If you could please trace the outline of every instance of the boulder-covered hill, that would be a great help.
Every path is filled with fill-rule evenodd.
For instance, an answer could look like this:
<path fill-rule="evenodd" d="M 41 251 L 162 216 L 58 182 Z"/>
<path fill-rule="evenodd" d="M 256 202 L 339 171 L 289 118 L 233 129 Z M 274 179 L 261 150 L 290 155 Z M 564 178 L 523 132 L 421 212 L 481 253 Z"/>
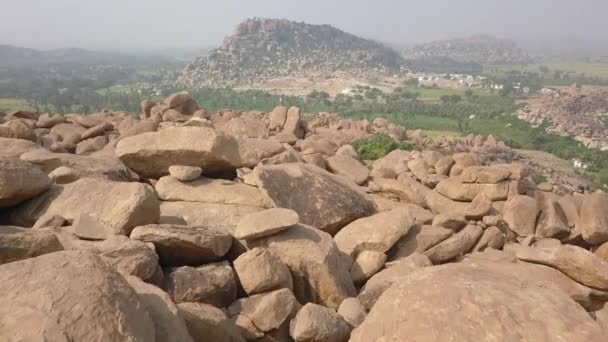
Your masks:
<path fill-rule="evenodd" d="M 458 64 L 477 64 L 481 65 L 494 64 L 524 64 L 532 61 L 528 53 L 511 40 L 507 39 L 503 39 L 488 35 L 475 35 L 470 37 L 434 41 L 413 46 L 404 50 L 402 55 L 406 59 L 421 62 L 425 62 L 433 63 L 437 61 L 441 61 L 450 60 Z"/>
<path fill-rule="evenodd" d="M 246 20 L 237 26 L 234 32 L 225 38 L 220 47 L 214 50 L 207 56 L 195 58 L 185 69 L 181 79 L 185 84 L 193 85 L 234 86 L 278 77 L 291 76 L 325 75 L 337 72 L 345 72 L 352 75 L 360 75 L 368 73 L 385 74 L 389 75 L 399 72 L 404 62 L 398 52 L 377 42 L 355 36 L 328 25 L 315 25 L 286 20 L 253 18 Z"/>
<path fill-rule="evenodd" d="M 608 88 L 604 87 L 584 86 L 573 85 L 560 91 L 549 93 L 541 98 L 540 101 L 534 102 L 518 112 L 518 117 L 534 124 L 549 123 L 548 132 L 571 137 L 591 148 L 599 148 L 603 150 L 608 150 Z"/>

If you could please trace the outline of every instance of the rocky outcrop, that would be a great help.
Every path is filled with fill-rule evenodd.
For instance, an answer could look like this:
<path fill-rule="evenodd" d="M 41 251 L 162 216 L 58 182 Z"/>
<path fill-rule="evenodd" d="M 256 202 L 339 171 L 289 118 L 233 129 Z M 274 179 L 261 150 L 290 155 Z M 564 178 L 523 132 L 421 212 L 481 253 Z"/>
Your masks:
<path fill-rule="evenodd" d="M 399 72 L 403 61 L 397 52 L 376 42 L 360 38 L 327 25 L 313 25 L 285 20 L 252 18 L 240 23 L 231 35 L 227 36 L 220 47 L 210 52 L 208 56 L 195 58 L 184 70 L 180 81 L 190 85 L 233 86 L 282 76 L 322 74 L 327 75 L 338 72 L 344 72 L 355 75 L 373 72 L 387 74 Z"/>

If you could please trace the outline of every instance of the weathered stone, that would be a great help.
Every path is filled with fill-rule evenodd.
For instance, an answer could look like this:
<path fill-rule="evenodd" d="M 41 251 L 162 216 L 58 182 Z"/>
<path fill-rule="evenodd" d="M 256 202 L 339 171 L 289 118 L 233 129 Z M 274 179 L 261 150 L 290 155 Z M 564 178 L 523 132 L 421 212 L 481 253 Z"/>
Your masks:
<path fill-rule="evenodd" d="M 117 159 L 113 157 L 99 157 L 79 155 L 74 155 L 66 153 L 54 153 L 44 150 L 37 150 L 25 153 L 21 157 L 22 160 L 30 162 L 39 166 L 44 172 L 48 174 L 60 167 L 69 167 L 78 178 L 92 177 L 116 181 L 123 181 L 130 182 L 139 180 L 139 178 L 134 172 L 130 170 Z"/>
<path fill-rule="evenodd" d="M 20 158 L 21 155 L 28 152 L 42 149 L 42 147 L 35 143 L 31 141 L 22 139 L 16 139 L 6 138 L 0 137 L 0 158 Z"/>
<path fill-rule="evenodd" d="M 171 224 L 177 222 L 193 226 L 224 229 L 230 233 L 234 233 L 237 225 L 241 219 L 247 214 L 263 210 L 264 208 L 253 206 L 190 202 L 161 202 L 160 208 L 161 212 L 160 224 Z"/>
<path fill-rule="evenodd" d="M 0 318 L 1 336 L 15 341 L 22 340 L 74 341 L 139 341 L 143 342 L 155 340 L 155 327 L 135 292 L 123 277 L 112 270 L 99 259 L 90 253 L 69 251 L 48 254 L 39 257 L 10 263 L 0 266 L 0 298 L 2 302 Z"/>
<path fill-rule="evenodd" d="M 483 193 L 479 193 L 473 200 L 465 212 L 465 218 L 468 220 L 480 220 L 490 212 L 492 208 L 492 201 Z"/>
<path fill-rule="evenodd" d="M 299 216 L 301 222 L 331 233 L 337 232 L 340 228 L 361 217 L 372 215 L 377 211 L 374 204 L 370 201 L 357 189 L 340 178 L 325 171 L 310 165 L 299 163 L 257 167 L 254 171 L 260 188 L 273 202 L 276 207 L 293 209 Z"/>
<path fill-rule="evenodd" d="M 290 290 L 286 289 L 280 289 L 272 292 L 260 294 L 245 298 L 240 299 L 231 304 L 228 308 L 228 310 L 232 316 L 239 315 L 243 315 L 249 318 L 258 329 L 263 332 L 267 332 L 279 328 L 296 310 L 298 305 L 296 299 Z"/>
<path fill-rule="evenodd" d="M 364 250 L 357 254 L 356 258 L 350 269 L 350 274 L 352 279 L 355 284 L 360 284 L 364 282 L 383 268 L 387 257 L 385 253 L 374 251 Z"/>
<path fill-rule="evenodd" d="M 425 198 L 425 206 L 429 208 L 433 212 L 437 214 L 456 214 L 462 215 L 465 211 L 469 204 L 465 202 L 460 202 L 452 200 L 444 196 L 437 191 L 433 190 L 428 193 Z"/>
<path fill-rule="evenodd" d="M 265 123 L 258 118 L 239 117 L 232 119 L 226 123 L 221 127 L 221 131 L 234 136 L 238 136 L 252 138 L 268 139 L 269 135 L 269 130 Z"/>
<path fill-rule="evenodd" d="M 344 319 L 333 310 L 313 303 L 308 303 L 300 309 L 290 324 L 290 335 L 296 342 L 346 342 L 350 335 L 351 327 Z"/>
<path fill-rule="evenodd" d="M 536 220 L 538 215 L 538 208 L 537 201 L 533 198 L 527 196 L 519 195 L 511 198 L 506 202 L 503 213 L 503 219 L 508 225 L 511 231 L 515 232 L 518 235 L 523 237 L 531 235 L 534 235 L 535 231 Z"/>
<path fill-rule="evenodd" d="M 199 105 L 196 102 L 189 94 L 184 92 L 173 94 L 162 101 L 162 104 L 166 106 L 169 109 L 173 109 L 183 114 L 187 115 L 191 115 L 195 112 L 200 109 Z"/>
<path fill-rule="evenodd" d="M 131 238 L 140 241 L 154 244 L 160 259 L 160 263 L 164 266 L 198 265 L 207 263 L 217 261 L 227 253 L 231 246 L 233 239 L 231 235 L 224 231 L 211 228 L 178 226 L 174 225 L 148 225 L 136 227 L 131 233 Z"/>
<path fill-rule="evenodd" d="M 180 201 L 224 204 L 245 205 L 266 207 L 270 207 L 269 201 L 259 189 L 242 183 L 237 183 L 227 180 L 202 177 L 187 183 L 182 182 L 172 176 L 167 176 L 159 179 L 155 186 L 156 191 L 160 199 L 167 201 Z"/>
<path fill-rule="evenodd" d="M 425 198 L 431 190 L 405 174 L 403 176 L 399 176 L 399 180 L 380 178 L 374 178 L 374 183 L 380 186 L 380 191 L 395 194 L 403 202 L 415 204 L 421 206 L 425 206 Z"/>
<path fill-rule="evenodd" d="M 382 271 L 376 274 L 370 278 L 362 289 L 357 297 L 366 310 L 370 310 L 374 305 L 376 301 L 382 294 L 385 291 L 393 285 L 399 283 L 410 274 L 422 268 L 432 266 L 431 262 L 426 256 L 416 253 L 397 261 L 393 265 Z"/>
<path fill-rule="evenodd" d="M 160 342 L 194 342 L 188 331 L 185 323 L 178 313 L 178 309 L 169 296 L 169 295 L 156 286 L 148 284 L 136 277 L 128 276 L 125 279 L 138 295 L 140 301 L 154 324 L 155 332 L 155 341 Z"/>
<path fill-rule="evenodd" d="M 84 178 L 63 186 L 57 185 L 38 197 L 23 203 L 8 213 L 6 219 L 16 225 L 30 228 L 41 216 L 60 215 L 69 220 L 73 220 L 82 214 L 87 214 L 94 218 L 108 223 L 115 228 L 114 235 L 128 235 L 135 226 L 143 225 L 158 222 L 160 214 L 158 200 L 154 191 L 150 186 L 139 183 L 130 183 L 114 182 L 91 178 Z"/>
<path fill-rule="evenodd" d="M 248 214 L 242 218 L 237 226 L 235 233 L 235 237 L 240 240 L 241 239 L 247 240 L 270 236 L 296 225 L 299 221 L 299 217 L 297 213 L 291 209 L 275 208 L 270 209 Z"/>
<path fill-rule="evenodd" d="M 249 247 L 264 247 L 270 249 L 291 270 L 294 286 L 294 293 L 300 303 L 313 302 L 337 309 L 343 299 L 354 296 L 356 292 L 348 270 L 350 265 L 345 262 L 344 257 L 339 251 L 330 235 L 319 230 L 302 224 L 299 224 L 272 236 L 248 241 Z"/>
<path fill-rule="evenodd" d="M 7 226 L 0 226 L 0 264 L 21 260 L 38 256 L 63 250 L 64 249 L 57 237 L 52 231 L 37 229 L 36 230 Z"/>
<path fill-rule="evenodd" d="M 407 257 L 415 253 L 422 253 L 453 235 L 453 230 L 433 225 L 414 225 L 411 230 L 395 244 L 389 254 L 389 260 L 393 261 L 399 259 Z"/>
<path fill-rule="evenodd" d="M 244 342 L 245 340 L 239 332 L 237 327 L 229 318 L 225 312 L 211 305 L 200 303 L 179 303 L 177 306 L 179 315 L 185 322 L 188 330 L 190 334 L 195 341 L 234 342 Z"/>
<path fill-rule="evenodd" d="M 460 176 L 464 183 L 468 183 L 491 184 L 497 184 L 508 179 L 511 173 L 508 169 L 500 167 L 492 166 L 473 166 L 465 168 Z"/>
<path fill-rule="evenodd" d="M 550 237 L 560 238 L 567 237 L 570 233 L 570 228 L 568 225 L 565 215 L 559 206 L 555 198 L 550 194 L 537 193 L 540 210 L 540 213 L 538 219 L 536 229 L 536 235 L 543 238 L 552 238 Z"/>
<path fill-rule="evenodd" d="M 248 296 L 264 292 L 285 288 L 293 291 L 293 283 L 290 271 L 276 255 L 269 250 L 260 248 L 254 248 L 238 257 L 234 262 L 234 267 L 240 282 Z"/>
<path fill-rule="evenodd" d="M 403 341 L 495 341 L 516 340 L 545 341 L 602 341 L 602 334 L 597 325 L 583 309 L 562 292 L 551 288 L 536 286 L 521 286 L 519 281 L 509 276 L 488 271 L 464 264 L 457 264 L 423 269 L 402 279 L 399 284 L 386 291 L 374 306 L 365 321 L 352 333 L 351 341 L 355 342 L 388 340 Z M 525 316 L 525 324 L 520 320 Z M 465 325 L 458 323 L 467 321 Z M 531 315 L 532 311 L 539 314 Z"/>
<path fill-rule="evenodd" d="M 182 182 L 188 182 L 193 181 L 197 179 L 201 176 L 203 169 L 197 166 L 173 165 L 169 167 L 169 171 L 170 175 Z"/>
<path fill-rule="evenodd" d="M 240 148 L 238 140 L 231 136 L 217 133 L 212 129 L 204 127 L 181 127 L 167 129 L 156 132 L 150 132 L 128 137 L 121 140 L 116 147 L 116 154 L 125 165 L 144 177 L 155 178 L 168 174 L 169 167 L 173 165 L 201 166 L 208 173 L 232 170 L 245 166 L 250 167 L 256 165 L 259 160 L 256 154 L 243 155 L 244 150 Z"/>
<path fill-rule="evenodd" d="M 344 253 L 353 257 L 365 250 L 385 253 L 402 237 L 408 233 L 415 221 L 406 208 L 397 208 L 390 211 L 381 213 L 352 222 L 341 230 L 335 235 L 334 240 L 339 250 Z"/>
<path fill-rule="evenodd" d="M 300 108 L 296 107 L 291 107 L 287 112 L 285 122 L 283 126 L 283 132 L 289 133 L 294 135 L 299 138 L 303 138 L 305 133 L 300 120 Z"/>
<path fill-rule="evenodd" d="M 496 184 L 490 184 L 464 183 L 457 178 L 453 177 L 445 179 L 437 184 L 435 190 L 450 199 L 457 201 L 471 201 L 480 193 L 484 193 L 490 200 L 495 201 L 506 200 L 509 188 L 509 182 L 503 182 Z"/>
<path fill-rule="evenodd" d="M 363 165 L 357 160 L 351 157 L 345 156 L 336 155 L 331 157 L 326 160 L 328 170 L 333 173 L 344 177 L 351 180 L 357 184 L 360 185 L 364 184 L 369 176 L 369 171 L 367 167 Z"/>
<path fill-rule="evenodd" d="M 601 192 L 597 192 L 595 193 L 584 197 L 583 204 L 580 211 L 578 226 L 582 234 L 584 240 L 591 244 L 597 245 L 602 243 L 608 241 L 608 194 Z"/>
<path fill-rule="evenodd" d="M 446 262 L 458 256 L 468 252 L 472 249 L 483 234 L 483 229 L 476 225 L 468 225 L 467 227 L 431 248 L 423 253 L 425 255 L 435 264 Z"/>
<path fill-rule="evenodd" d="M 437 214 L 433 219 L 432 225 L 447 228 L 455 232 L 459 231 L 467 225 L 467 219 L 461 214 Z"/>
<path fill-rule="evenodd" d="M 429 165 L 427 165 L 423 158 L 415 158 L 417 159 L 410 160 L 408 163 L 408 168 L 417 179 L 423 182 L 428 176 Z"/>
<path fill-rule="evenodd" d="M 538 263 L 553 267 L 561 271 L 573 279 L 584 285 L 601 290 L 608 290 L 608 263 L 599 258 L 592 253 L 580 247 L 569 245 L 564 245 L 557 248 L 547 249 L 521 247 L 517 250 L 516 255 L 518 259 L 530 262 Z"/>
<path fill-rule="evenodd" d="M 450 156 L 445 156 L 439 160 L 434 166 L 437 174 L 440 175 L 448 175 L 450 172 L 451 167 L 455 164 L 455 163 L 454 159 Z"/>
<path fill-rule="evenodd" d="M 346 298 L 341 304 L 338 310 L 338 314 L 348 323 L 354 328 L 358 327 L 364 320 L 367 314 L 365 309 L 357 298 Z"/>
<path fill-rule="evenodd" d="M 241 335 L 248 341 L 257 340 L 261 338 L 265 337 L 265 333 L 261 331 L 255 326 L 250 318 L 246 316 L 241 314 L 236 315 L 231 317 L 231 320 L 238 330 Z"/>
<path fill-rule="evenodd" d="M 236 282 L 233 270 L 228 262 L 220 262 L 218 263 L 213 263 L 198 267 L 191 267 L 187 266 L 167 269 L 163 286 L 164 290 L 170 294 L 175 303 L 192 302 L 199 302 L 213 305 L 220 308 L 226 307 L 236 299 Z"/>
<path fill-rule="evenodd" d="M 39 168 L 32 164 L 17 159 L 9 158 L 0 158 L 0 208 L 5 207 L 13 206 L 36 196 L 48 189 L 50 186 L 49 178 Z"/>
<path fill-rule="evenodd" d="M 287 107 L 283 106 L 278 106 L 274 108 L 274 110 L 270 113 L 269 117 L 270 117 L 269 129 L 272 130 L 282 129 L 285 123 L 287 115 Z"/>
<path fill-rule="evenodd" d="M 491 248 L 499 250 L 504 246 L 506 238 L 500 229 L 494 226 L 492 226 L 484 230 L 483 234 L 473 249 L 473 251 L 479 252 L 483 251 L 488 248 Z"/>
<path fill-rule="evenodd" d="M 81 213 L 73 219 L 72 228 L 75 235 L 76 235 L 80 238 L 90 240 L 104 240 L 116 235 L 116 231 L 121 229 L 120 227 L 116 227 L 113 223 L 105 221 L 101 219 L 93 217 L 85 213 Z"/>

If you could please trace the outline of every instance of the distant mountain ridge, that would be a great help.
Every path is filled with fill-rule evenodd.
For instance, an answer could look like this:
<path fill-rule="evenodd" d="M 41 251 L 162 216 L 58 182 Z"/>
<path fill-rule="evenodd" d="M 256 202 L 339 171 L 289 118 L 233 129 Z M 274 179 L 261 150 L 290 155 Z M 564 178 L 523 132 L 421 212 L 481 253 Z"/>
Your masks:
<path fill-rule="evenodd" d="M 407 48 L 403 52 L 403 57 L 418 63 L 443 63 L 452 62 L 456 64 L 477 64 L 481 65 L 494 64 L 525 64 L 533 61 L 531 56 L 513 41 L 509 39 L 503 39 L 488 35 L 476 35 L 468 37 L 434 41 L 417 45 Z"/>
<path fill-rule="evenodd" d="M 226 37 L 220 47 L 212 51 L 207 56 L 195 58 L 185 69 L 181 80 L 187 84 L 195 85 L 233 86 L 233 85 L 277 77 L 316 73 L 328 75 L 335 72 L 344 72 L 354 74 L 361 74 L 371 72 L 387 74 L 396 73 L 404 66 L 405 62 L 398 52 L 380 43 L 350 34 L 328 25 L 315 25 L 279 19 L 250 18 L 238 25 L 232 34 Z"/>
<path fill-rule="evenodd" d="M 40 50 L 10 45 L 4 45 L 0 44 L 0 67 L 27 67 L 66 64 L 101 64 L 105 63 L 112 64 L 119 64 L 132 62 L 136 59 L 140 61 L 147 61 L 160 58 L 162 57 L 146 56 L 147 57 L 135 56 L 114 52 L 96 51 L 79 48 L 65 48 L 49 50 Z"/>

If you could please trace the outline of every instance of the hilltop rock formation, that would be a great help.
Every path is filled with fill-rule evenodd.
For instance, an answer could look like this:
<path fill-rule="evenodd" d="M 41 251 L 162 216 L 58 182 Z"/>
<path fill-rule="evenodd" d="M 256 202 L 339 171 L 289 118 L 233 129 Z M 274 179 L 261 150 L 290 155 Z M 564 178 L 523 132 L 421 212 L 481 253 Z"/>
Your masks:
<path fill-rule="evenodd" d="M 501 39 L 496 37 L 485 35 L 475 35 L 469 37 L 434 41 L 413 46 L 405 50 L 403 53 L 404 58 L 411 60 L 416 64 L 435 64 L 439 62 L 449 64 L 449 63 L 470 65 L 471 64 L 483 65 L 494 64 L 523 64 L 531 62 L 531 58 L 528 53 L 521 48 L 514 42 L 508 39 Z"/>
<path fill-rule="evenodd" d="M 341 71 L 354 75 L 359 75 L 371 72 L 389 75 L 400 71 L 403 61 L 397 52 L 376 42 L 358 37 L 327 25 L 314 25 L 286 20 L 253 18 L 246 20 L 238 25 L 232 34 L 226 37 L 220 47 L 214 50 L 207 56 L 195 58 L 184 70 L 181 81 L 187 84 L 197 86 L 235 86 L 277 77 L 286 76 L 322 74 L 326 76 Z"/>
<path fill-rule="evenodd" d="M 605 340 L 608 296 L 608 196 L 605 192 L 573 191 L 547 183 L 537 186 L 530 180 L 530 170 L 517 153 L 492 137 L 426 138 L 385 120 L 355 121 L 324 112 L 306 122 L 299 108 L 278 107 L 271 113 L 225 111 L 209 114 L 191 96 L 179 92 L 158 104 L 142 106 L 141 115 L 107 112 L 86 116 L 73 114 L 62 117 L 29 113 L 26 118 L 8 118 L 32 129 L 29 139 L 4 138 L 0 147 L 0 318 L 0 340 L 99 341 L 353 341 L 514 340 L 599 342 Z M 351 142 L 382 133 L 415 146 L 410 150 L 396 150 L 373 162 L 361 159 Z M 105 137 L 99 149 L 78 154 L 72 143 L 84 137 Z"/>
<path fill-rule="evenodd" d="M 608 150 L 608 90 L 600 87 L 573 85 L 565 89 L 552 93 L 543 96 L 540 101 L 532 103 L 518 112 L 518 117 L 531 123 L 537 125 L 548 122 L 547 132 L 570 137 L 582 143 L 588 147 Z"/>

